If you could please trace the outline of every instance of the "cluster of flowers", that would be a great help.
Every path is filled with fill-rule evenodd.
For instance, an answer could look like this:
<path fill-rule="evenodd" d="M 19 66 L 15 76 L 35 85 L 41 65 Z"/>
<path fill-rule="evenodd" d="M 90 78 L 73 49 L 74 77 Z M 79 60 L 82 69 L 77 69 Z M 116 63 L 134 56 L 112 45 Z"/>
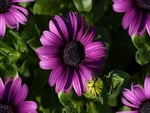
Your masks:
<path fill-rule="evenodd" d="M 40 39 L 42 46 L 36 49 L 35 53 L 36 52 L 40 60 L 40 68 L 48 70 L 52 69 L 49 78 L 49 82 L 50 86 L 56 85 L 55 89 L 58 94 L 61 90 L 68 94 L 73 87 L 77 95 L 80 96 L 87 91 L 87 86 L 86 82 L 92 80 L 93 76 L 98 72 L 101 72 L 104 61 L 104 57 L 106 56 L 106 49 L 104 43 L 99 41 L 95 41 L 94 38 L 96 34 L 94 27 L 91 27 L 79 13 L 69 12 L 66 18 L 56 15 L 53 19 L 49 21 L 49 30 L 44 31 Z M 136 35 L 142 36 L 146 30 L 150 36 L 150 0 L 113 0 L 114 4 L 113 7 L 114 11 L 119 12 L 126 12 L 123 18 L 122 25 L 124 29 L 129 28 L 129 35 L 132 37 Z M 20 76 L 14 80 L 12 78 L 8 78 L 4 84 L 0 77 L 0 112 L 15 113 L 20 113 L 29 112 L 36 113 L 37 105 L 34 101 L 24 101 L 27 95 L 28 89 L 26 85 L 22 85 L 22 82 Z M 24 8 L 15 3 L 20 2 L 30 2 L 35 0 L 0 0 L 0 37 L 3 38 L 6 32 L 6 27 L 18 30 L 19 28 L 19 23 L 26 24 L 27 21 L 28 11 Z M 122 102 L 133 109 L 132 111 L 116 112 L 119 113 L 150 113 L 150 83 L 150 76 L 147 76 L 144 85 L 144 89 L 139 85 L 132 84 L 131 90 L 125 89 L 123 95 Z"/>

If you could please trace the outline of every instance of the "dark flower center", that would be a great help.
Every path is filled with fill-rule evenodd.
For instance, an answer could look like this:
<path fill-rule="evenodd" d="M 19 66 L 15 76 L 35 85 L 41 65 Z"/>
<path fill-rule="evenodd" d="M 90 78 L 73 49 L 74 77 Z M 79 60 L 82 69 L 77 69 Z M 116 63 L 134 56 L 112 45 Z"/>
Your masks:
<path fill-rule="evenodd" d="M 140 110 L 140 113 L 150 113 L 150 101 L 147 101 L 145 102 L 141 105 L 139 112 Z"/>
<path fill-rule="evenodd" d="M 147 10 L 150 10 L 150 0 L 136 0 L 139 7 Z"/>
<path fill-rule="evenodd" d="M 0 113 L 13 113 L 12 109 L 8 106 L 6 105 L 0 104 Z"/>
<path fill-rule="evenodd" d="M 64 58 L 65 63 L 69 65 L 70 66 L 75 66 L 75 67 L 79 65 L 80 62 L 84 59 L 85 55 L 85 53 L 83 45 L 78 41 L 74 42 L 71 42 L 67 44 L 64 50 L 63 58 Z"/>
<path fill-rule="evenodd" d="M 0 0 L 0 13 L 3 13 L 7 11 L 10 5 L 10 0 Z"/>

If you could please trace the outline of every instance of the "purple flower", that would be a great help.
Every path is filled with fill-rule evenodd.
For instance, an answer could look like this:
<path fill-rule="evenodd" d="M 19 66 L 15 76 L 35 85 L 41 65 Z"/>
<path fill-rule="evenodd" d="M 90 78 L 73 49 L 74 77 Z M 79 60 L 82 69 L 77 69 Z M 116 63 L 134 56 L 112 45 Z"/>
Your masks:
<path fill-rule="evenodd" d="M 18 30 L 19 28 L 19 23 L 23 24 L 24 25 L 25 25 L 27 21 L 28 11 L 24 8 L 23 7 L 18 5 L 18 2 L 30 2 L 35 0 L 0 0 L 0 38 L 4 37 L 4 36 L 6 32 L 6 26 L 8 26 L 10 28 Z"/>
<path fill-rule="evenodd" d="M 145 30 L 147 31 L 150 36 L 150 1 L 148 0 L 113 0 L 114 3 L 113 6 L 114 11 L 121 13 L 119 12 L 125 12 L 125 14 L 122 21 L 122 25 L 124 29 L 130 28 L 129 29 L 129 35 L 132 36 L 136 35 L 136 34 L 140 36 L 144 34 Z"/>
<path fill-rule="evenodd" d="M 22 84 L 22 81 L 20 77 L 19 77 L 14 80 L 13 79 L 9 77 L 9 79 L 8 77 L 6 81 L 4 84 L 1 78 L 0 79 L 0 113 L 37 113 L 36 108 L 37 110 L 37 104 L 33 101 L 25 101 L 26 95 L 27 97 L 28 89 L 28 88 L 26 84 Z"/>
<path fill-rule="evenodd" d="M 131 90 L 127 89 L 126 88 L 123 92 L 123 96 L 122 100 L 123 104 L 124 104 L 132 109 L 132 111 L 128 111 L 116 112 L 117 113 L 150 113 L 150 75 L 149 75 L 145 78 L 144 87 L 144 88 L 139 85 L 133 84 L 131 86 Z"/>
<path fill-rule="evenodd" d="M 50 86 L 54 86 L 56 83 L 56 87 L 55 89 L 57 93 L 63 90 L 63 91 L 67 93 L 71 91 L 72 86 L 79 97 L 82 93 L 87 91 L 86 82 L 92 79 L 92 74 L 95 72 L 100 71 L 102 67 L 102 63 L 104 62 L 104 58 L 106 51 L 106 50 L 103 43 L 102 42 L 94 41 L 95 32 L 94 28 L 89 26 L 84 19 L 84 18 L 77 13 L 69 12 L 66 19 L 60 16 L 56 15 L 49 23 L 49 31 L 44 31 L 42 36 L 40 40 L 43 46 L 37 48 L 36 52 L 38 55 L 41 61 L 40 62 L 40 67 L 43 69 L 53 69 L 51 73 L 49 78 L 49 82 Z"/>

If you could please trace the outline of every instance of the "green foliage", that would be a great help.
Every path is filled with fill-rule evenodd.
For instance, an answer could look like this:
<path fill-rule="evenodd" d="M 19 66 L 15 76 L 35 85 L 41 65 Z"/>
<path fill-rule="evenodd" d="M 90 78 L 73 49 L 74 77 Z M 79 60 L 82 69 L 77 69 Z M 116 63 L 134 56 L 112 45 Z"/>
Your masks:
<path fill-rule="evenodd" d="M 137 49 L 136 55 L 135 55 L 137 63 L 139 63 L 141 65 L 148 64 L 150 61 L 150 39 L 147 35 L 146 33 L 145 35 L 144 35 L 141 37 L 138 36 L 132 37 L 132 41 L 134 45 Z"/>

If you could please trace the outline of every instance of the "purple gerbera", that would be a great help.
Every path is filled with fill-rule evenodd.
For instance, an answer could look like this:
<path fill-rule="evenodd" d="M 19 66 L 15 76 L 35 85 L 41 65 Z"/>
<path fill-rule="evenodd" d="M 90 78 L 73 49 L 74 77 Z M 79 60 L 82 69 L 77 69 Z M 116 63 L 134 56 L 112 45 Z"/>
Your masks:
<path fill-rule="evenodd" d="M 69 12 L 66 19 L 61 16 L 56 15 L 49 23 L 49 31 L 44 31 L 42 36 L 40 40 L 43 46 L 39 47 L 36 51 L 41 61 L 40 62 L 40 67 L 43 69 L 53 69 L 49 78 L 49 82 L 50 86 L 54 86 L 56 83 L 56 91 L 57 93 L 63 90 L 66 93 L 70 91 L 72 86 L 77 94 L 77 95 L 81 96 L 80 95 L 87 90 L 86 83 L 87 80 L 91 80 L 93 72 L 96 72 L 101 70 L 103 61 L 104 63 L 104 58 L 106 51 L 106 50 L 103 43 L 98 41 L 93 41 L 94 39 L 95 33 L 95 29 L 94 28 L 89 26 L 81 15 L 77 13 L 71 12 Z"/>
<path fill-rule="evenodd" d="M 125 12 L 125 14 L 122 21 L 122 25 L 124 29 L 130 28 L 129 29 L 129 35 L 132 36 L 136 35 L 137 33 L 139 36 L 143 35 L 143 34 L 145 30 L 145 28 L 150 36 L 150 1 L 148 0 L 113 0 L 114 3 L 113 6 L 114 11 L 119 12 Z"/>
<path fill-rule="evenodd" d="M 22 84 L 22 81 L 20 77 L 19 77 L 14 80 L 13 79 L 9 77 L 9 79 L 8 77 L 6 81 L 4 84 L 1 78 L 0 79 L 0 113 L 37 113 L 36 108 L 37 110 L 37 104 L 33 101 L 25 101 L 26 95 L 27 97 L 28 89 L 26 84 Z"/>
<path fill-rule="evenodd" d="M 21 6 L 18 5 L 18 2 L 30 2 L 35 0 L 0 0 L 0 38 L 4 37 L 6 30 L 6 26 L 10 27 L 8 28 L 17 29 L 18 31 L 19 27 L 19 23 L 24 24 L 22 25 L 26 24 L 27 20 L 28 12 L 26 9 Z"/>
<path fill-rule="evenodd" d="M 131 86 L 131 90 L 127 89 L 126 88 L 123 92 L 123 96 L 122 100 L 123 104 L 124 104 L 132 109 L 132 111 L 128 111 L 116 112 L 117 113 L 150 113 L 150 75 L 149 75 L 145 78 L 144 87 L 144 88 L 139 85 L 133 84 Z"/>

